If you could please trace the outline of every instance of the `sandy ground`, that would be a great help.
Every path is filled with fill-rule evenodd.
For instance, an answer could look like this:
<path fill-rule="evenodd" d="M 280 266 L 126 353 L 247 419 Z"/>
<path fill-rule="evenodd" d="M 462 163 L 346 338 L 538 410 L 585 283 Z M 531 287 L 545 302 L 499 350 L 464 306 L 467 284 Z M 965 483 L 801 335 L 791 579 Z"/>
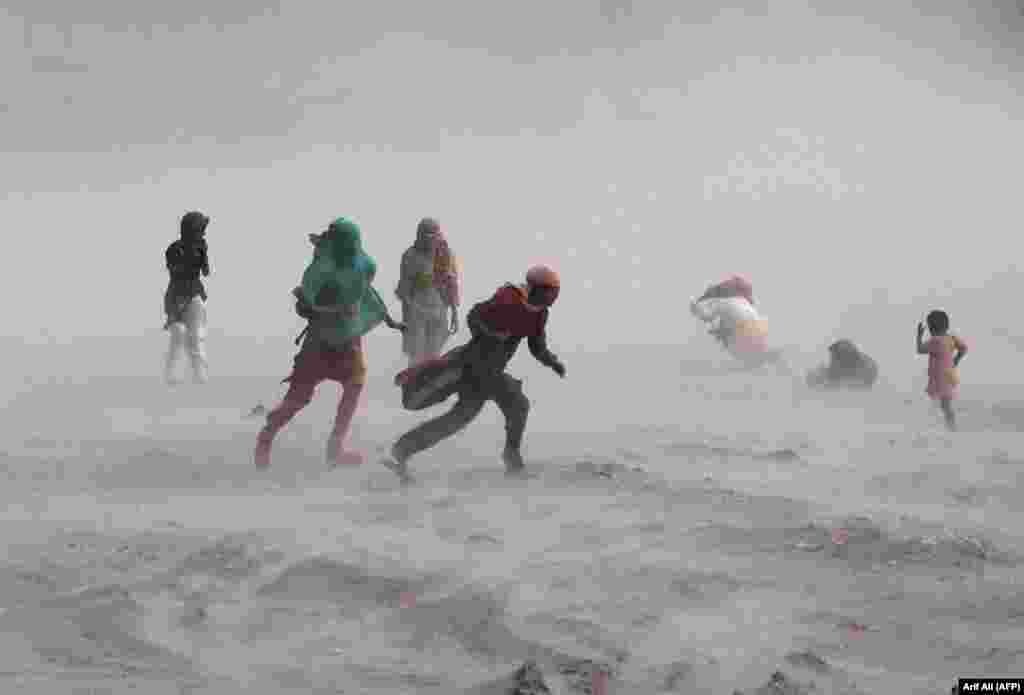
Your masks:
<path fill-rule="evenodd" d="M 169 391 L 154 379 L 99 379 L 34 387 L 8 403 L 2 452 L 4 564 L 0 569 L 0 691 L 14 693 L 249 693 L 508 693 L 515 669 L 533 659 L 552 693 L 838 693 L 939 695 L 958 677 L 1024 675 L 1024 517 L 1019 494 L 1024 477 L 1024 410 L 1007 389 L 965 387 L 960 433 L 946 434 L 915 381 L 862 394 L 813 395 L 792 378 L 769 371 L 747 375 L 663 359 L 640 388 L 630 374 L 592 378 L 576 360 L 565 383 L 521 359 L 515 368 L 535 402 L 526 448 L 534 479 L 506 480 L 498 460 L 502 425 L 493 407 L 465 434 L 412 461 L 417 483 L 405 489 L 376 464 L 327 472 L 321 458 L 336 393 L 332 386 L 281 436 L 270 471 L 254 471 L 249 455 L 259 420 L 245 417 L 257 400 L 272 405 L 274 379 L 228 378 Z M 419 417 L 397 409 L 397 394 L 382 380 L 359 419 L 356 442 L 371 455 Z"/>

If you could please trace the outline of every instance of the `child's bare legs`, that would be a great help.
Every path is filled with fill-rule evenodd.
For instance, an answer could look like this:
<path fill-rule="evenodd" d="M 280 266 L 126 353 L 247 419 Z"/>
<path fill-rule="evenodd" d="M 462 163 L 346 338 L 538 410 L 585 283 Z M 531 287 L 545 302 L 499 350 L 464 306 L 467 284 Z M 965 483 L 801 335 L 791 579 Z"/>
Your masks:
<path fill-rule="evenodd" d="M 947 429 L 951 431 L 956 431 L 956 422 L 955 415 L 952 408 L 952 399 L 948 398 L 942 398 L 940 401 L 940 407 L 943 413 Z"/>
<path fill-rule="evenodd" d="M 343 385 L 343 394 L 338 406 L 334 427 L 328 441 L 326 455 L 328 465 L 332 466 L 345 464 L 356 465 L 363 463 L 363 456 L 358 452 L 345 450 L 345 443 L 351 428 L 352 421 L 359 404 L 364 387 L 362 383 L 351 383 Z"/>

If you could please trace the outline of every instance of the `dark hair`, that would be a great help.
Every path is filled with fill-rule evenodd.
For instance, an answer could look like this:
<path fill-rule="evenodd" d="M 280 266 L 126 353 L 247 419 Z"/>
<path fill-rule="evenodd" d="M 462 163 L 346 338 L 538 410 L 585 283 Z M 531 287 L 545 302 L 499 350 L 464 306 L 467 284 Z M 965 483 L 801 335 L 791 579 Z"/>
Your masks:
<path fill-rule="evenodd" d="M 944 311 L 940 310 L 933 310 L 927 315 L 926 320 L 929 332 L 934 335 L 941 335 L 948 331 L 950 322 L 948 314 Z"/>
<path fill-rule="evenodd" d="M 183 216 L 180 223 L 180 231 L 182 239 L 195 240 L 204 235 L 210 220 L 207 216 L 200 212 L 196 211 L 190 211 Z"/>
<path fill-rule="evenodd" d="M 828 349 L 830 353 L 837 355 L 844 356 L 857 355 L 859 352 L 854 343 L 848 339 L 840 339 L 831 344 Z"/>
<path fill-rule="evenodd" d="M 440 223 L 435 219 L 430 217 L 421 219 L 417 226 L 417 234 L 436 233 L 440 230 Z"/>

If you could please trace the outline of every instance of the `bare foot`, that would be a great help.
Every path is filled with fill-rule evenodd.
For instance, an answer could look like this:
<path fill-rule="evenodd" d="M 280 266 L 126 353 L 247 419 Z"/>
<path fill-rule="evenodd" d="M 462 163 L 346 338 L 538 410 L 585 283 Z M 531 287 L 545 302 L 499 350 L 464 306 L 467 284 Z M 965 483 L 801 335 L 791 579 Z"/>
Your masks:
<path fill-rule="evenodd" d="M 271 443 L 269 441 L 258 441 L 258 442 L 254 452 L 254 462 L 257 468 L 264 469 L 270 466 Z"/>
<path fill-rule="evenodd" d="M 328 465 L 333 468 L 339 466 L 357 466 L 364 463 L 365 458 L 362 453 L 354 451 L 340 451 L 335 455 L 333 459 L 328 461 Z"/>
<path fill-rule="evenodd" d="M 363 463 L 363 455 L 358 452 L 345 450 L 343 446 L 343 442 L 341 438 L 333 434 L 328 439 L 326 449 L 325 456 L 328 467 L 332 468 L 341 465 L 359 465 Z"/>
<path fill-rule="evenodd" d="M 392 457 L 386 457 L 380 461 L 380 464 L 387 468 L 397 475 L 402 483 L 406 484 L 410 483 L 414 480 L 408 470 L 407 464 L 403 462 L 399 462 Z"/>

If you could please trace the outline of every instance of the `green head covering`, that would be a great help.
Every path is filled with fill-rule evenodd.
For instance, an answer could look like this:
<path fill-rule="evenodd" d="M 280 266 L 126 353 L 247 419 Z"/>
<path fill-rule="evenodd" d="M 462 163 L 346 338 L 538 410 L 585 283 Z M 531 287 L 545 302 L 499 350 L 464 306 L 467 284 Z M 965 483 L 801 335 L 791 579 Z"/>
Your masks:
<path fill-rule="evenodd" d="M 320 317 L 317 321 L 317 332 L 327 342 L 338 347 L 352 339 L 364 335 L 383 322 L 386 315 L 386 309 L 372 286 L 377 267 L 375 261 L 363 249 L 360 228 L 353 222 L 345 218 L 339 218 L 330 224 L 322 239 L 322 245 L 303 275 L 302 290 L 306 301 L 312 304 L 336 304 L 357 305 L 355 316 L 341 314 Z"/>

